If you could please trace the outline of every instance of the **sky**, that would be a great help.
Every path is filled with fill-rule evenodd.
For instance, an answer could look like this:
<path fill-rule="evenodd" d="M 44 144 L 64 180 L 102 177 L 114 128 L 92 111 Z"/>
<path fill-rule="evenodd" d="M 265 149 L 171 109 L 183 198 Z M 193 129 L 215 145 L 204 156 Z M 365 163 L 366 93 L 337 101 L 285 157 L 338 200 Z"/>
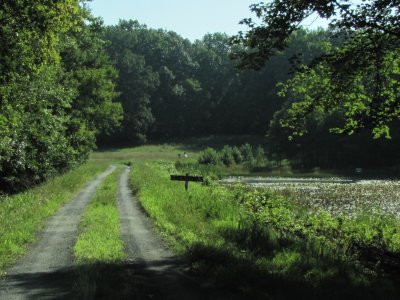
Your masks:
<path fill-rule="evenodd" d="M 262 0 L 94 0 L 88 4 L 93 15 L 102 17 L 106 25 L 114 25 L 118 23 L 119 19 L 129 19 L 138 20 L 141 24 L 145 24 L 150 28 L 160 28 L 174 31 L 182 36 L 191 40 L 201 39 L 206 33 L 224 32 L 231 36 L 237 34 L 240 30 L 245 31 L 246 27 L 238 24 L 243 18 L 254 17 L 250 11 L 249 6 Z M 313 23 L 311 27 L 314 28 L 325 24 L 312 20 L 305 22 L 305 26 Z"/>

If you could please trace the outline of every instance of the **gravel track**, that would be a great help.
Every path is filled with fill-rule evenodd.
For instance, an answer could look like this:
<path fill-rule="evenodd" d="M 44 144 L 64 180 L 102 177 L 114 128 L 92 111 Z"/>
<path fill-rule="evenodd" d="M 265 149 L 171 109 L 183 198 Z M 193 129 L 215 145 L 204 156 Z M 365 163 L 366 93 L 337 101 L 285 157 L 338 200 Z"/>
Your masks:
<path fill-rule="evenodd" d="M 185 266 L 167 249 L 159 236 L 155 232 L 153 223 L 146 215 L 135 197 L 132 196 L 129 184 L 129 176 L 130 168 L 127 167 L 120 177 L 119 186 L 119 200 L 118 205 L 120 213 L 121 223 L 121 235 L 125 245 L 125 250 L 128 256 L 127 268 L 130 272 L 126 279 L 131 278 L 130 293 L 136 299 L 207 299 L 201 288 L 192 280 L 185 276 L 183 270 Z"/>
<path fill-rule="evenodd" d="M 79 221 L 85 207 L 94 195 L 98 187 L 105 177 L 112 173 L 116 167 L 111 165 L 107 170 L 91 181 L 79 195 L 60 209 L 57 214 L 50 218 L 46 224 L 44 230 L 40 233 L 37 241 L 32 247 L 26 256 L 17 261 L 15 265 L 6 270 L 6 276 L 0 279 L 0 299 L 4 300 L 13 299 L 69 299 L 72 297 L 71 293 L 74 282 L 73 259 L 72 251 L 77 237 Z"/>
<path fill-rule="evenodd" d="M 155 232 L 153 223 L 146 215 L 140 204 L 132 194 L 129 185 L 129 176 L 130 168 L 126 167 L 119 180 L 118 208 L 120 213 L 121 227 L 121 237 L 124 242 L 127 259 L 124 263 L 99 265 L 95 268 L 81 269 L 74 267 L 73 256 L 73 249 L 78 233 L 78 225 L 84 209 L 94 195 L 102 180 L 114 171 L 115 166 L 111 166 L 103 173 L 94 179 L 77 197 L 60 209 L 58 213 L 49 219 L 43 231 L 26 256 L 17 261 L 14 266 L 6 270 L 6 276 L 0 279 L 0 300 L 41 299 L 188 299 L 208 299 L 213 298 L 193 280 L 184 274 L 185 264 L 167 249 L 159 235 Z M 90 280 L 89 286 L 80 286 L 80 276 L 88 276 Z"/>

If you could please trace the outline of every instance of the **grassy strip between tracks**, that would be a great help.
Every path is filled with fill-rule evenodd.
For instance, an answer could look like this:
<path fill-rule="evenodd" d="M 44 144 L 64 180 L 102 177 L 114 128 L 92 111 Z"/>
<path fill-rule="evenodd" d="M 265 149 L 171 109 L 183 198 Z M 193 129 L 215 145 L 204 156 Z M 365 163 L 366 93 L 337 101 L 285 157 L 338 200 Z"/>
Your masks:
<path fill-rule="evenodd" d="M 190 262 L 192 275 L 196 276 L 218 291 L 231 294 L 231 298 L 272 299 L 318 299 L 322 298 L 333 299 L 374 299 L 382 297 L 395 300 L 399 295 L 395 282 L 386 275 L 382 276 L 360 264 L 355 256 L 336 249 L 337 245 L 311 232 L 300 236 L 275 224 L 262 221 L 259 216 L 238 201 L 238 191 L 211 183 L 204 185 L 191 183 L 187 193 L 182 182 L 170 182 L 169 175 L 177 172 L 173 162 L 148 162 L 134 163 L 131 175 L 131 183 L 144 208 L 155 221 L 158 228 L 168 242 Z M 287 217 L 288 210 L 284 210 L 279 207 L 275 211 L 278 215 L 278 224 Z"/>
<path fill-rule="evenodd" d="M 122 288 L 116 291 L 113 289 L 126 280 L 122 275 L 124 272 L 119 265 L 126 257 L 124 250 L 124 245 L 120 235 L 120 220 L 117 206 L 118 188 L 118 180 L 122 170 L 122 166 L 118 166 L 116 170 L 103 181 L 91 202 L 85 210 L 80 223 L 80 233 L 74 248 L 74 254 L 76 262 L 77 281 L 75 285 L 75 289 L 80 299 L 88 299 L 102 297 L 109 299 L 107 296 L 119 298 L 118 294 L 124 292 Z"/>
<path fill-rule="evenodd" d="M 74 248 L 74 254 L 78 264 L 86 263 L 112 263 L 121 261 L 125 258 L 123 242 L 120 237 L 120 224 L 119 215 L 117 207 L 117 195 L 118 181 L 122 168 L 120 165 L 112 174 L 108 176 L 100 186 L 91 202 L 85 210 L 81 220 L 80 227 L 81 231 Z"/>
<path fill-rule="evenodd" d="M 104 163 L 87 163 L 61 176 L 56 177 L 41 185 L 22 193 L 10 196 L 0 196 L 0 274 L 19 257 L 27 251 L 27 245 L 35 241 L 36 233 L 43 227 L 44 221 L 57 212 L 60 207 L 79 193 L 86 184 L 97 174 L 103 171 L 107 168 L 108 164 Z"/>

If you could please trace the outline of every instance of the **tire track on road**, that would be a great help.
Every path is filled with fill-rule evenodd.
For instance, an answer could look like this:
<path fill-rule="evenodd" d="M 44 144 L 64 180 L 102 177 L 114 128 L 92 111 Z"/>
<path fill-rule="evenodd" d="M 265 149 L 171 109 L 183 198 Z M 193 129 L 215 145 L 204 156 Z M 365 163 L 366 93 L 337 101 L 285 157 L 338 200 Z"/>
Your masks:
<path fill-rule="evenodd" d="M 87 185 L 83 191 L 71 201 L 62 207 L 57 214 L 50 218 L 46 224 L 44 230 L 40 233 L 37 241 L 30 250 L 26 256 L 17 261 L 15 265 L 6 270 L 6 276 L 0 279 L 0 299 L 71 299 L 74 281 L 73 258 L 73 249 L 77 236 L 79 222 L 84 209 L 96 192 L 97 188 L 104 179 L 115 170 L 116 166 L 110 166 L 106 171 L 99 175 Z"/>
<path fill-rule="evenodd" d="M 124 278 L 131 277 L 128 289 L 130 294 L 136 299 L 206 299 L 204 294 L 196 283 L 184 276 L 182 272 L 184 266 L 181 261 L 174 256 L 172 252 L 167 249 L 159 236 L 155 232 L 153 224 L 145 214 L 141 206 L 135 197 L 133 197 L 129 185 L 129 176 L 130 168 L 126 167 L 120 178 L 119 185 L 119 198 L 118 205 L 120 213 L 121 223 L 121 237 L 125 244 L 125 250 L 128 256 L 128 268 L 132 274 Z"/>

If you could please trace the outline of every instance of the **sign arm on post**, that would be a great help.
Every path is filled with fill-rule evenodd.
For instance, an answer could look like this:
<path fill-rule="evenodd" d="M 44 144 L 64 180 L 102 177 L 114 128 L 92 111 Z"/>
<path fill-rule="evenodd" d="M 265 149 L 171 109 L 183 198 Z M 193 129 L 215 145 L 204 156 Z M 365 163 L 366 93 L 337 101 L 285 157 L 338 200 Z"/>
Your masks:
<path fill-rule="evenodd" d="M 190 181 L 195 182 L 203 182 L 203 176 L 191 176 L 187 173 L 186 175 L 171 175 L 170 179 L 174 181 L 184 181 L 185 183 L 185 190 L 188 190 L 189 184 Z"/>

